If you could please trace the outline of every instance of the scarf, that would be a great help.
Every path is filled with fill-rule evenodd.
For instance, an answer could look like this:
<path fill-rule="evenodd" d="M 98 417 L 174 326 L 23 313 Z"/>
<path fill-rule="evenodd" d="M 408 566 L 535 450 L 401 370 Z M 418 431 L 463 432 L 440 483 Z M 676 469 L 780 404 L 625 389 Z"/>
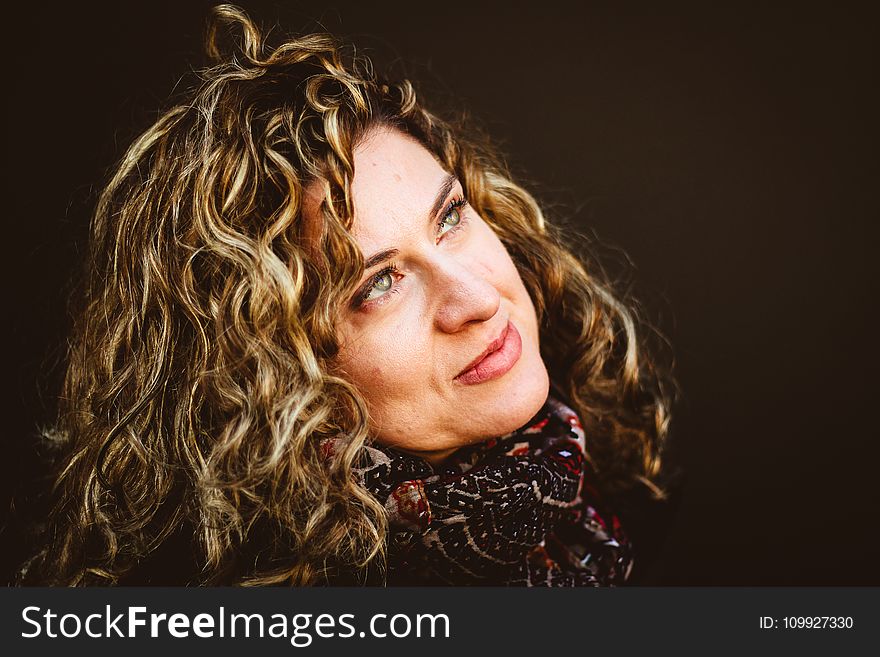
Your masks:
<path fill-rule="evenodd" d="M 529 424 L 503 437 L 457 451 L 448 462 L 435 468 L 419 457 L 376 445 L 364 447 L 356 474 L 361 484 L 385 506 L 390 521 L 387 580 L 389 585 L 484 585 L 561 587 L 578 586 L 611 586 L 623 583 L 631 571 L 632 550 L 616 516 L 607 511 L 591 481 L 591 469 L 586 457 L 584 432 L 575 412 L 551 396 Z"/>

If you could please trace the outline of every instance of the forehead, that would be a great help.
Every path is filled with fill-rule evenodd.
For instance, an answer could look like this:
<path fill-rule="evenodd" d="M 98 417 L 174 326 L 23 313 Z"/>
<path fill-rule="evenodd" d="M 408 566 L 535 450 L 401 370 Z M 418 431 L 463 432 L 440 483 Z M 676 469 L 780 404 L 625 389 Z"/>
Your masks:
<path fill-rule="evenodd" d="M 401 231 L 416 230 L 424 226 L 435 195 L 447 176 L 446 172 L 432 154 L 413 138 L 393 129 L 377 129 L 368 134 L 354 150 L 354 175 L 352 191 L 354 214 L 353 234 L 365 251 L 370 247 L 387 247 L 389 238 Z"/>

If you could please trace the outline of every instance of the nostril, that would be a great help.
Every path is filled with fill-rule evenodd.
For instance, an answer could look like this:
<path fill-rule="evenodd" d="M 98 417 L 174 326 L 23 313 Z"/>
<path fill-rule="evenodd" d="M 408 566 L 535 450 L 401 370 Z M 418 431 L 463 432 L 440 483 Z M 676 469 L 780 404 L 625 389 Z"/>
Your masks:
<path fill-rule="evenodd" d="M 497 289 L 484 282 L 473 282 L 469 284 L 459 281 L 457 285 L 451 286 L 442 296 L 437 313 L 437 318 L 443 330 L 447 332 L 455 332 L 473 323 L 481 323 L 492 319 L 498 312 L 501 306 L 501 296 Z"/>

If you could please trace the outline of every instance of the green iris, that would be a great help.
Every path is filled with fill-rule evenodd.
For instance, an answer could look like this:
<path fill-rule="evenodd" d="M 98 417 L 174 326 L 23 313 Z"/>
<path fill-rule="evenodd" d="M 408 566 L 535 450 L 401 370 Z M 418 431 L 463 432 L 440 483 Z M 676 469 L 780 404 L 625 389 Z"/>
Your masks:
<path fill-rule="evenodd" d="M 394 280 L 391 272 L 387 271 L 378 275 L 373 279 L 373 283 L 368 293 L 364 299 L 366 301 L 380 297 L 392 288 Z"/>
<path fill-rule="evenodd" d="M 458 207 L 454 207 L 446 214 L 441 223 L 441 232 L 446 232 L 446 230 L 459 224 L 461 220 L 461 212 Z"/>

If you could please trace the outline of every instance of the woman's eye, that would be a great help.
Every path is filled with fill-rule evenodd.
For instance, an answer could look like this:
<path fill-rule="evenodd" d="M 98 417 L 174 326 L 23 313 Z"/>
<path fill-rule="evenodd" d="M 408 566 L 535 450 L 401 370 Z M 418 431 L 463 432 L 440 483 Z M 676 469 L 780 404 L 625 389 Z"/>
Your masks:
<path fill-rule="evenodd" d="M 449 209 L 441 221 L 439 228 L 439 236 L 444 234 L 461 223 L 462 217 L 462 212 L 461 208 L 464 203 L 463 199 L 462 201 L 455 201 Z"/>
<path fill-rule="evenodd" d="M 373 283 L 362 300 L 366 301 L 375 299 L 383 295 L 393 287 L 394 280 L 391 272 L 385 272 L 378 275 L 373 279 Z"/>

